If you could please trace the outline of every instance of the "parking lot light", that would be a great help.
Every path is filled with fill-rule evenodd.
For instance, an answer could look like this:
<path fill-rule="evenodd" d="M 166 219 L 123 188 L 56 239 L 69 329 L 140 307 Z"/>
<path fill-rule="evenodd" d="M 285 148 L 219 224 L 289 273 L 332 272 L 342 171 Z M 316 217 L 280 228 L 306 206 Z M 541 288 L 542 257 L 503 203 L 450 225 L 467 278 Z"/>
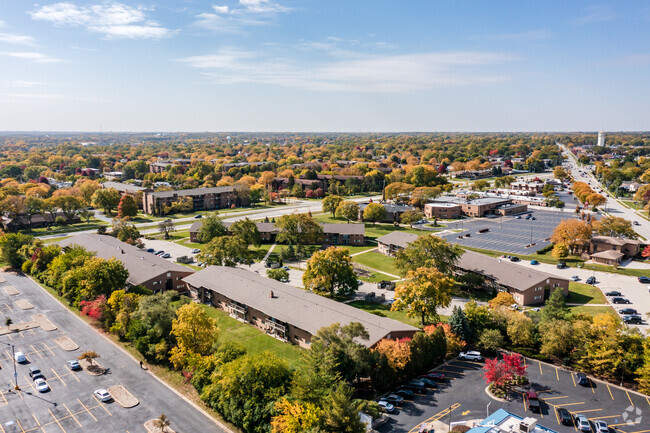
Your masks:
<path fill-rule="evenodd" d="M 12 349 L 12 354 L 13 364 L 14 368 L 15 390 L 20 390 L 17 379 L 18 378 L 16 365 L 15 352 L 15 345 L 13 344 L 8 343 L 4 342 L 0 342 L 1 343 L 11 347 Z"/>

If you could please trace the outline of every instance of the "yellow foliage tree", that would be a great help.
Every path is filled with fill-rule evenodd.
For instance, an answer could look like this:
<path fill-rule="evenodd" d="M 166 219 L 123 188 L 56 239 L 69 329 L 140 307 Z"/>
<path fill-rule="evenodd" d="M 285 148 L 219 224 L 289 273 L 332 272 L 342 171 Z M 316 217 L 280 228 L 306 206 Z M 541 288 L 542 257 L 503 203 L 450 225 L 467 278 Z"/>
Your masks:
<path fill-rule="evenodd" d="M 300 433 L 308 431 L 317 426 L 322 415 L 323 411 L 314 404 L 305 402 L 291 402 L 284 397 L 275 403 L 275 409 L 278 414 L 272 418 L 271 424 L 272 428 L 272 433 Z"/>
<path fill-rule="evenodd" d="M 562 220 L 556 227 L 551 238 L 551 242 L 554 244 L 561 244 L 565 245 L 569 248 L 570 253 L 574 253 L 577 245 L 581 245 L 589 241 L 592 235 L 592 227 L 587 223 L 583 221 L 574 219 Z"/>
<path fill-rule="evenodd" d="M 397 371 L 403 370 L 407 365 L 411 357 L 411 350 L 410 339 L 395 340 L 383 339 L 376 345 L 374 351 L 384 355 L 387 359 L 390 366 Z"/>
<path fill-rule="evenodd" d="M 392 311 L 406 310 L 407 317 L 420 317 L 423 327 L 429 318 L 438 319 L 437 308 L 450 306 L 451 300 L 451 293 L 455 285 L 454 280 L 446 276 L 437 269 L 433 268 L 420 267 L 413 271 L 409 271 L 406 276 L 407 282 L 402 285 L 397 287 L 395 293 L 395 300 L 391 307 Z"/>
<path fill-rule="evenodd" d="M 499 307 L 508 307 L 515 303 L 516 303 L 513 297 L 510 293 L 504 292 L 499 292 L 496 297 L 489 301 L 490 308 L 495 309 Z"/>
<path fill-rule="evenodd" d="M 170 361 L 177 368 L 182 368 L 200 361 L 202 358 L 211 354 L 219 336 L 219 331 L 216 320 L 208 316 L 205 310 L 195 303 L 190 303 L 180 307 L 176 313 L 176 319 L 173 320 L 171 334 L 176 337 L 177 344 L 171 351 Z"/>

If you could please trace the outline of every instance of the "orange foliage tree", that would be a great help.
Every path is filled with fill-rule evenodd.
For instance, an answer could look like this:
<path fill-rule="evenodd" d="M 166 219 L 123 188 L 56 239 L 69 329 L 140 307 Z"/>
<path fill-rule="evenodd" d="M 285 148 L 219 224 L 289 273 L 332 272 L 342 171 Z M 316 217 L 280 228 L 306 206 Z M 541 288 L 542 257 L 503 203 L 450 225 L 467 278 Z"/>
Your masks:
<path fill-rule="evenodd" d="M 397 371 L 402 370 L 406 367 L 411 358 L 411 339 L 407 338 L 397 340 L 383 339 L 375 347 L 374 351 L 387 357 L 387 359 L 390 366 Z"/>
<path fill-rule="evenodd" d="M 461 339 L 458 335 L 454 333 L 449 325 L 445 323 L 438 323 L 438 324 L 426 326 L 422 329 L 428 334 L 433 334 L 438 327 L 442 327 L 444 331 L 446 342 L 447 348 L 447 352 L 446 356 L 454 356 L 464 349 L 466 342 Z"/>

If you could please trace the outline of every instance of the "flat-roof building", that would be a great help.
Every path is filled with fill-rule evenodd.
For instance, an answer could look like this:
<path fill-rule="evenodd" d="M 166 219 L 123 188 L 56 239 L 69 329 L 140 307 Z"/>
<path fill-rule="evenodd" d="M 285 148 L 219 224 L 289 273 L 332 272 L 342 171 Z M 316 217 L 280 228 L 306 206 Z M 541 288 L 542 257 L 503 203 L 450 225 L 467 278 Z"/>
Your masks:
<path fill-rule="evenodd" d="M 195 272 L 193 270 L 162 258 L 132 245 L 128 244 L 108 235 L 104 235 L 84 233 L 57 242 L 63 248 L 78 245 L 93 253 L 98 257 L 108 260 L 114 258 L 122 262 L 129 274 L 127 284 L 134 286 L 140 285 L 155 292 L 163 290 L 176 290 L 182 292 L 186 291 L 186 285 L 181 279 Z"/>
<path fill-rule="evenodd" d="M 369 339 L 357 341 L 368 347 L 374 347 L 380 340 L 412 337 L 419 329 L 385 317 L 381 317 L 299 288 L 260 275 L 242 268 L 210 266 L 184 278 L 193 296 L 204 302 L 226 311 L 233 317 L 257 327 L 278 339 L 305 347 L 310 347 L 311 338 L 318 330 L 336 323 L 346 325 L 352 322 L 360 322 L 369 334 Z"/>
<path fill-rule="evenodd" d="M 199 188 L 183 190 L 148 192 L 143 195 L 143 209 L 144 213 L 162 215 L 165 206 L 170 206 L 175 202 L 184 197 L 189 197 L 192 199 L 193 211 L 202 210 L 208 210 L 224 208 L 229 208 L 233 205 L 240 206 L 248 204 L 248 202 L 235 194 L 234 186 L 223 186 L 221 187 Z"/>
<path fill-rule="evenodd" d="M 529 417 L 524 418 L 500 408 L 483 420 L 476 426 L 467 431 L 467 433 L 503 433 L 507 432 L 530 433 L 558 433 L 558 432 L 544 426 L 537 424 L 537 419 Z"/>

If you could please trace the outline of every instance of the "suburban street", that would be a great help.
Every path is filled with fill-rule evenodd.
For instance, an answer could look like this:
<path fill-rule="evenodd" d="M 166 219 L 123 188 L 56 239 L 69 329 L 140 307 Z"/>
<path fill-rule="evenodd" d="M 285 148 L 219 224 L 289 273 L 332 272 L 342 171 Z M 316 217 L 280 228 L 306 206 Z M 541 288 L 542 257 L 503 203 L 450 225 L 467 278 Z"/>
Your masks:
<path fill-rule="evenodd" d="M 3 273 L 4 281 L 0 290 L 0 307 L 4 316 L 12 319 L 15 327 L 32 321 L 32 315 L 43 314 L 57 329 L 50 330 L 37 327 L 0 336 L 0 366 L 0 423 L 3 433 L 40 431 L 47 432 L 107 432 L 116 433 L 145 431 L 143 424 L 147 421 L 159 417 L 163 412 L 171 421 L 171 427 L 178 433 L 213 432 L 222 433 L 228 431 L 218 426 L 213 419 L 180 396 L 148 371 L 140 368 L 139 362 L 100 334 L 76 316 L 30 279 L 13 273 Z M 121 384 L 140 402 L 134 408 L 123 408 L 117 401 L 101 402 L 92 394 L 96 389 L 105 388 Z M 101 356 L 97 361 L 106 370 L 104 374 L 94 376 L 83 370 L 72 372 L 65 363 L 88 350 L 96 351 Z M 28 375 L 28 367 L 39 367 L 52 390 L 39 394 Z M 17 365 L 19 392 L 13 389 L 13 372 L 12 345 L 26 356 L 28 362 Z M 67 336 L 78 349 L 65 349 L 60 340 Z M 7 422 L 20 427 L 12 431 Z M 17 293 L 13 293 L 8 287 L 14 287 Z"/>
<path fill-rule="evenodd" d="M 589 169 L 584 168 L 580 168 L 576 158 L 568 149 L 564 144 L 557 143 L 567 157 L 571 173 L 575 180 L 584 182 L 596 189 L 601 189 L 607 198 L 606 204 L 602 206 L 602 209 L 614 216 L 625 218 L 631 221 L 636 221 L 640 224 L 634 226 L 634 230 L 646 239 L 650 239 L 650 221 L 640 216 L 632 209 L 625 206 L 611 196 L 602 185 L 598 182 Z"/>

